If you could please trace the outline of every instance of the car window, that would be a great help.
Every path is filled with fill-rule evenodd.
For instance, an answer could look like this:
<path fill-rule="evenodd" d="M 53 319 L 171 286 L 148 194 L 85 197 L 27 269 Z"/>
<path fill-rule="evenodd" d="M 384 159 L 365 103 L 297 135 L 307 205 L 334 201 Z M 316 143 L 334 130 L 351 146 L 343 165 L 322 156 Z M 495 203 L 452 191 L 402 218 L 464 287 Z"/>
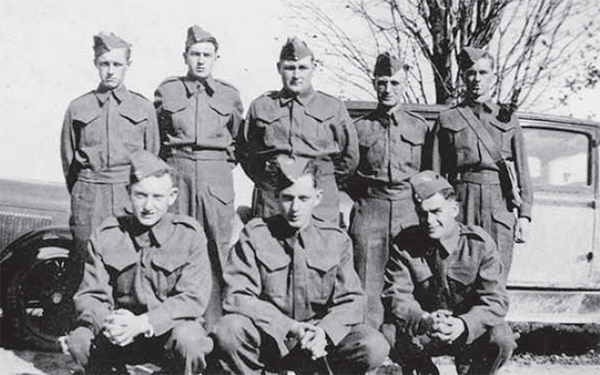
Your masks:
<path fill-rule="evenodd" d="M 533 128 L 524 128 L 524 136 L 528 155 L 529 167 L 533 185 L 537 187 L 549 186 L 554 187 L 586 187 L 591 185 L 590 166 L 590 138 L 585 134 L 560 130 Z"/>

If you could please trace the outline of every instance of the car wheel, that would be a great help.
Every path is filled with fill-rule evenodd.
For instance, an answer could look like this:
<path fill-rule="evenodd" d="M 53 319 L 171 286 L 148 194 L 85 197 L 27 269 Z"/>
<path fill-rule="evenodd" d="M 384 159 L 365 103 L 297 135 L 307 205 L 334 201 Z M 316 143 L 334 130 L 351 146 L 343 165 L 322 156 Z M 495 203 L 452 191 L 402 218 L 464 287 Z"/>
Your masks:
<path fill-rule="evenodd" d="M 3 298 L 3 320 L 10 325 L 6 328 L 14 344 L 33 349 L 60 351 L 60 345 L 57 340 L 72 328 L 75 316 L 72 298 L 80 282 L 82 265 L 73 257 L 74 251 L 74 246 L 72 241 L 60 238 L 47 239 L 39 238 L 11 258 L 8 267 L 3 266 L 3 272 L 9 272 L 7 283 Z"/>

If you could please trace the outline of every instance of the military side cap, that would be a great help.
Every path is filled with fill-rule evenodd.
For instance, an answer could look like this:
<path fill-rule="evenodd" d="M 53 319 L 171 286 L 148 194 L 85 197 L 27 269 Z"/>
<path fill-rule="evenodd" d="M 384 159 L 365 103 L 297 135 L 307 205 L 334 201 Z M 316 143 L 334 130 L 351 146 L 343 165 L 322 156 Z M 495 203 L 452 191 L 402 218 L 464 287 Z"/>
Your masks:
<path fill-rule="evenodd" d="M 417 202 L 421 202 L 431 197 L 435 194 L 446 189 L 454 189 L 449 182 L 437 172 L 427 170 L 418 173 L 409 179 L 409 181 L 412 187 L 414 196 Z"/>
<path fill-rule="evenodd" d="M 280 154 L 267 162 L 266 169 L 267 174 L 269 177 L 267 183 L 272 188 L 276 190 L 280 190 L 292 185 L 301 177 L 308 174 L 313 175 L 317 180 L 318 176 L 317 165 L 313 159 L 285 154 Z"/>
<path fill-rule="evenodd" d="M 189 27 L 187 31 L 187 35 L 185 47 L 186 51 L 192 46 L 197 43 L 204 42 L 208 42 L 214 44 L 217 49 L 218 45 L 216 38 L 209 32 L 205 30 L 201 27 L 197 25 L 193 26 Z"/>
<path fill-rule="evenodd" d="M 135 182 L 140 181 L 148 177 L 161 172 L 171 171 L 171 167 L 166 162 L 150 152 L 143 150 L 134 152 L 130 157 L 131 163 L 131 182 Z"/>
<path fill-rule="evenodd" d="M 98 57 L 107 52 L 117 48 L 129 48 L 132 46 L 121 38 L 117 36 L 113 33 L 108 34 L 100 32 L 101 33 L 93 37 L 94 45 L 93 47 L 94 51 L 95 57 Z"/>
<path fill-rule="evenodd" d="M 288 60 L 297 61 L 306 57 L 309 56 L 313 57 L 314 56 L 307 44 L 296 37 L 288 38 L 286 42 L 283 46 L 280 53 L 280 61 L 284 60 Z"/>
<path fill-rule="evenodd" d="M 479 48 L 471 47 L 464 47 L 458 56 L 457 60 L 460 69 L 464 71 L 469 69 L 472 66 L 480 59 L 485 55 L 485 51 Z"/>
<path fill-rule="evenodd" d="M 374 69 L 374 76 L 392 76 L 402 68 L 402 66 L 399 59 L 392 55 L 388 52 L 384 52 L 377 57 Z"/>

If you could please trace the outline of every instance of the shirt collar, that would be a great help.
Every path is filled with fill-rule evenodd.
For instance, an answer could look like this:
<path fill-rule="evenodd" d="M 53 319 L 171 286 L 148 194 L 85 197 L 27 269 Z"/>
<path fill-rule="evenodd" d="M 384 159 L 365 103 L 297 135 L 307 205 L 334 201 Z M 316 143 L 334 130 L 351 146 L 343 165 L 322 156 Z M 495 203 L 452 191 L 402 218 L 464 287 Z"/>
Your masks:
<path fill-rule="evenodd" d="M 95 95 L 100 103 L 103 105 L 108 99 L 110 94 L 116 99 L 118 103 L 122 102 L 127 92 L 125 85 L 122 85 L 115 89 L 111 90 L 107 90 L 99 85 L 95 92 Z"/>
<path fill-rule="evenodd" d="M 298 103 L 304 106 L 308 104 L 315 98 L 316 92 L 312 86 L 306 90 L 298 94 L 294 93 L 284 87 L 279 93 L 280 106 L 287 106 L 291 101 L 295 99 Z"/>
<path fill-rule="evenodd" d="M 193 96 L 200 89 L 204 90 L 209 96 L 213 96 L 215 89 L 215 81 L 211 74 L 207 79 L 199 79 L 195 77 L 188 73 L 184 78 L 184 84 L 186 88 L 189 97 Z"/>
<path fill-rule="evenodd" d="M 146 238 L 148 238 L 152 246 L 159 247 L 166 242 L 171 236 L 173 232 L 173 226 L 172 224 L 174 219 L 173 214 L 167 213 L 160 221 L 150 228 L 140 225 L 133 216 L 130 231 L 132 237 L 138 247 L 140 247 L 146 242 Z"/>

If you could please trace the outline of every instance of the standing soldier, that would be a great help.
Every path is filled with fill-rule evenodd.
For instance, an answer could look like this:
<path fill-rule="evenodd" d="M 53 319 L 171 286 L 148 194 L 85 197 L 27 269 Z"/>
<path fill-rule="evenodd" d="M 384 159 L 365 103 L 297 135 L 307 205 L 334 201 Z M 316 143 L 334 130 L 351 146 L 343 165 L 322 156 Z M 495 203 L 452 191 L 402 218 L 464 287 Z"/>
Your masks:
<path fill-rule="evenodd" d="M 318 160 L 322 171 L 321 181 L 324 195 L 321 205 L 314 211 L 317 219 L 338 225 L 340 218 L 338 188 L 337 181 L 342 181 L 354 171 L 358 162 L 358 144 L 356 132 L 348 113 L 342 102 L 331 96 L 315 90 L 312 85 L 315 63 L 314 55 L 305 43 L 295 37 L 287 40 L 281 51 L 277 68 L 282 80 L 283 88 L 278 91 L 269 91 L 258 98 L 251 104 L 245 125 L 238 141 L 241 164 L 247 174 L 255 183 L 253 210 L 255 215 L 266 218 L 278 213 L 274 190 L 265 183 L 278 165 L 278 158 L 286 155 L 305 157 Z"/>
<path fill-rule="evenodd" d="M 383 319 L 383 307 L 380 297 L 383 286 L 383 274 L 388 257 L 390 241 L 403 229 L 418 223 L 410 186 L 408 179 L 421 170 L 423 150 L 430 129 L 428 124 L 423 118 L 399 108 L 403 89 L 404 73 L 399 60 L 387 52 L 378 56 L 375 66 L 373 83 L 376 90 L 379 104 L 376 109 L 355 122 L 359 138 L 360 152 L 360 162 L 355 176 L 348 185 L 348 192 L 356 202 L 354 206 L 349 233 L 354 242 L 355 262 L 356 268 L 369 298 L 367 322 L 378 329 Z"/>
<path fill-rule="evenodd" d="M 218 57 L 218 42 L 214 36 L 199 26 L 193 26 L 188 29 L 183 57 L 188 69 L 186 76 L 167 78 L 155 91 L 155 102 L 162 139 L 162 157 L 179 172 L 181 181 L 178 203 L 174 207 L 176 212 L 194 217 L 203 225 L 209 244 L 209 253 L 215 276 L 213 294 L 207 317 L 209 326 L 220 316 L 221 300 L 222 266 L 227 258 L 235 212 L 232 168 L 236 165 L 234 142 L 241 122 L 243 109 L 239 94 L 236 88 L 212 76 L 213 67 Z"/>
<path fill-rule="evenodd" d="M 515 115 L 491 101 L 492 89 L 495 79 L 493 59 L 489 53 L 477 48 L 465 47 L 459 56 L 459 64 L 466 87 L 466 96 L 464 101 L 455 107 L 440 113 L 434 132 L 436 133 L 433 150 L 433 168 L 445 176 L 456 188 L 459 200 L 461 204 L 460 221 L 466 224 L 481 226 L 490 234 L 497 244 L 503 266 L 503 276 L 507 279 L 511 264 L 514 242 L 526 242 L 531 215 L 532 199 L 531 185 L 526 152 L 521 128 Z"/>
<path fill-rule="evenodd" d="M 124 40 L 113 34 L 100 34 L 93 37 L 95 58 L 94 63 L 99 72 L 100 83 L 97 89 L 87 93 L 71 102 L 64 118 L 61 139 L 61 154 L 63 169 L 68 189 L 71 195 L 71 209 L 72 215 L 70 223 L 77 249 L 83 252 L 92 230 L 108 217 L 123 215 L 129 204 L 126 188 L 129 177 L 130 162 L 129 155 L 136 151 L 145 149 L 155 154 L 159 153 L 159 134 L 156 117 L 152 104 L 141 95 L 128 90 L 124 86 L 125 75 L 130 65 L 131 46 Z"/>

